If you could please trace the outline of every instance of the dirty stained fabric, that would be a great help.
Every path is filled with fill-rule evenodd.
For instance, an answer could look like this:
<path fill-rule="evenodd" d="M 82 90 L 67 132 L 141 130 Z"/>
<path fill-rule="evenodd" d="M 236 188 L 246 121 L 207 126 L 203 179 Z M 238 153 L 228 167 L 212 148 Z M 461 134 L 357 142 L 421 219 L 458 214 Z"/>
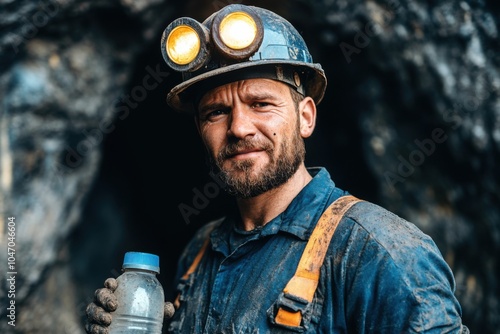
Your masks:
<path fill-rule="evenodd" d="M 169 333 L 384 333 L 468 333 L 466 327 L 461 325 L 461 308 L 454 295 L 455 285 L 453 274 L 432 239 L 411 223 L 372 203 L 362 202 L 355 205 L 341 221 L 333 237 L 320 273 L 320 281 L 312 303 L 304 306 L 302 327 L 294 329 L 286 328 L 274 323 L 277 306 L 284 298 L 281 292 L 294 273 L 312 230 L 322 213 L 335 199 L 348 193 L 335 186 L 325 168 L 308 168 L 314 179 L 299 193 L 285 211 L 262 227 L 249 232 L 238 230 L 235 226 L 236 218 L 229 216 L 203 226 L 187 246 L 179 261 L 177 281 L 181 304 L 168 326 Z M 194 273 L 186 281 L 180 278 L 186 271 L 209 234 L 211 243 Z"/>

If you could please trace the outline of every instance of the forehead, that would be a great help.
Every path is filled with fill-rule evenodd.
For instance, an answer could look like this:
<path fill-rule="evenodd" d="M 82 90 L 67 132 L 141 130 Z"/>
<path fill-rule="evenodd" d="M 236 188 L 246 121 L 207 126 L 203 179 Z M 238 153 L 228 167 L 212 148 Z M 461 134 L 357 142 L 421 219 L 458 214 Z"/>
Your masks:
<path fill-rule="evenodd" d="M 236 93 L 242 97 L 255 98 L 266 95 L 279 97 L 282 94 L 289 94 L 289 90 L 288 85 L 279 81 L 268 79 L 256 78 L 258 79 L 247 79 L 226 84 L 217 87 L 207 91 L 200 100 L 200 104 L 227 97 L 231 94 Z M 288 95 L 282 96 L 286 98 Z"/>

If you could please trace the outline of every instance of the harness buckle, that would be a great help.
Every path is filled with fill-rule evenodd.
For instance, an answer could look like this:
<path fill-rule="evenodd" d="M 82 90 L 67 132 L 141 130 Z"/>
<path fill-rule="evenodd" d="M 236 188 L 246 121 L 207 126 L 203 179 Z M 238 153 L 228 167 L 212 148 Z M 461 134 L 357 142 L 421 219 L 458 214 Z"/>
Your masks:
<path fill-rule="evenodd" d="M 305 299 L 293 294 L 282 292 L 275 303 L 273 314 L 271 318 L 272 323 L 300 333 L 305 331 L 306 329 L 303 318 L 308 311 L 311 303 Z"/>

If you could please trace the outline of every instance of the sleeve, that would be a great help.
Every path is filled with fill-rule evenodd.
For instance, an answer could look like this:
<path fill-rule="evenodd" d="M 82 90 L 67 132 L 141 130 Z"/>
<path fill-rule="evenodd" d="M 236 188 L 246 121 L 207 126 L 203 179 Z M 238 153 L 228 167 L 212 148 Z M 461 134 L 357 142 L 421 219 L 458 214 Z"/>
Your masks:
<path fill-rule="evenodd" d="M 452 272 L 432 239 L 421 231 L 414 225 L 387 211 L 372 204 L 363 204 L 356 208 L 350 246 L 346 259 L 346 293 L 348 300 L 346 307 L 348 327 L 355 328 L 357 333 L 462 333 L 461 308 L 454 294 L 455 284 Z"/>

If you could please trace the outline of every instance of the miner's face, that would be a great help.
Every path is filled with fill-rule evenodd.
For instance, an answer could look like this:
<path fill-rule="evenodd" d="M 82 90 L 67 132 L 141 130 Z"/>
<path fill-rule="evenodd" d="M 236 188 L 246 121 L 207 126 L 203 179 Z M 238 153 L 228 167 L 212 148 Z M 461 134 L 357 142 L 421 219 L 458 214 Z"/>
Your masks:
<path fill-rule="evenodd" d="M 244 198 L 256 196 L 285 182 L 295 173 L 299 165 L 304 161 L 305 151 L 303 138 L 311 134 L 302 131 L 300 114 L 298 110 L 299 106 L 292 98 L 289 86 L 281 82 L 269 79 L 249 79 L 228 84 L 215 88 L 204 94 L 198 106 L 197 126 L 208 153 L 212 166 L 227 184 L 229 192 Z"/>

